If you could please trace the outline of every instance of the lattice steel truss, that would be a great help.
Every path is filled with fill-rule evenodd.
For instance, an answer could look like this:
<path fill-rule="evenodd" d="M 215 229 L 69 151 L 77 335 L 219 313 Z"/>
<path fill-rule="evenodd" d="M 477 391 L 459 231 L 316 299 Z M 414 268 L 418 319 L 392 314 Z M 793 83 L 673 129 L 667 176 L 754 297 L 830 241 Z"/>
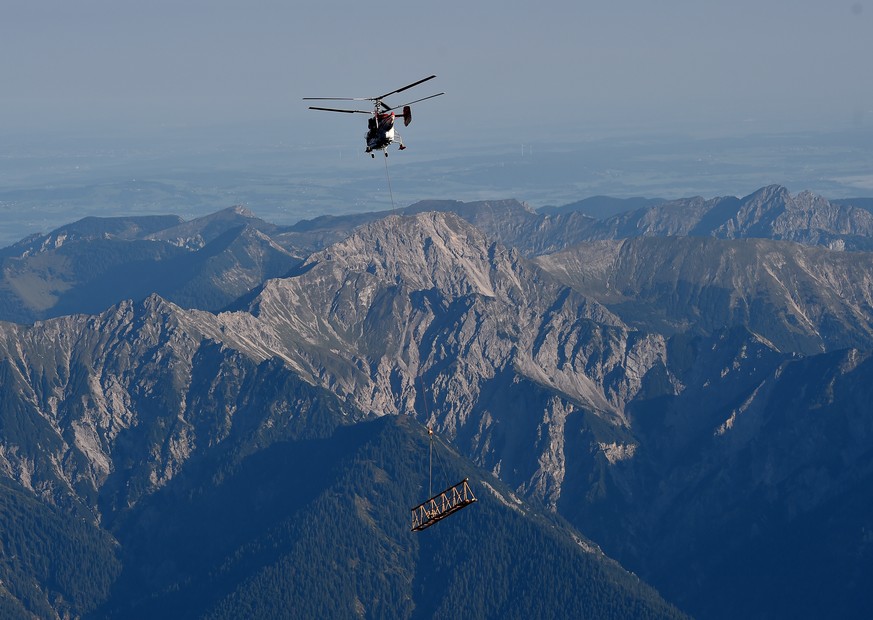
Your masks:
<path fill-rule="evenodd" d="M 468 484 L 468 478 L 435 495 L 421 504 L 411 509 L 412 513 L 412 531 L 421 531 L 467 506 L 477 501 Z"/>

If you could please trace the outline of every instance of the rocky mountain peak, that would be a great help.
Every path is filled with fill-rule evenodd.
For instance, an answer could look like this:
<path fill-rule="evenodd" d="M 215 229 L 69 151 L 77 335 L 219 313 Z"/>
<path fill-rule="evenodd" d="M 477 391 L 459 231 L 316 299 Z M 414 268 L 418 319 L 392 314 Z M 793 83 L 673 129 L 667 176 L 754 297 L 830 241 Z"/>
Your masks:
<path fill-rule="evenodd" d="M 232 229 L 252 226 L 261 229 L 272 229 L 276 227 L 259 219 L 249 210 L 242 206 L 233 206 L 205 216 L 182 222 L 177 225 L 165 228 L 150 235 L 147 239 L 166 241 L 178 246 L 193 249 L 199 249 L 211 241 Z"/>
<path fill-rule="evenodd" d="M 862 209 L 834 204 L 821 196 L 807 190 L 793 195 L 783 186 L 773 185 L 761 189 L 742 200 L 734 216 L 716 230 L 716 235 L 729 238 L 756 237 L 791 240 L 811 245 L 821 245 L 835 249 L 844 249 L 847 240 L 854 245 L 858 243 L 865 245 L 864 241 L 856 238 L 870 237 L 873 232 L 873 214 Z"/>
<path fill-rule="evenodd" d="M 236 205 L 229 208 L 229 212 L 230 211 L 237 215 L 249 218 L 257 218 L 252 211 L 246 207 L 242 205 Z"/>
<path fill-rule="evenodd" d="M 494 246 L 480 231 L 453 213 L 443 212 L 426 212 L 407 217 L 394 216 L 363 226 L 345 240 L 315 254 L 306 261 L 304 269 L 320 264 L 331 264 L 332 268 L 355 273 L 368 273 L 384 281 L 399 282 L 412 289 L 428 289 L 436 287 L 458 294 L 476 293 L 490 297 L 494 296 L 491 274 Z"/>
<path fill-rule="evenodd" d="M 781 202 L 783 203 L 787 202 L 791 195 L 787 188 L 779 184 L 773 184 L 761 188 L 744 198 L 744 202 L 765 203 Z"/>
<path fill-rule="evenodd" d="M 7 257 L 24 258 L 55 250 L 74 242 L 91 242 L 97 240 L 130 240 L 142 239 L 157 231 L 177 225 L 183 221 L 179 216 L 146 216 L 96 217 L 90 216 L 58 228 L 47 234 L 34 234 L 0 251 L 0 258 Z"/>

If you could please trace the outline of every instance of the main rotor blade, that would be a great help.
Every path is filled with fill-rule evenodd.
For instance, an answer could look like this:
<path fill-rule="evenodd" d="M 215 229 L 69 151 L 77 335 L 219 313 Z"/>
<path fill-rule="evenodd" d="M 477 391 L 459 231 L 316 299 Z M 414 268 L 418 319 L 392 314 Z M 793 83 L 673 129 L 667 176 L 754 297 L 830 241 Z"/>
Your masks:
<path fill-rule="evenodd" d="M 372 114 L 372 111 L 353 110 L 341 109 L 330 108 L 310 106 L 309 109 L 314 110 L 329 111 L 334 112 L 351 113 L 355 113 Z"/>
<path fill-rule="evenodd" d="M 319 97 L 304 97 L 303 100 L 332 100 L 355 101 L 372 101 L 374 98 L 363 98 L 333 97 L 329 98 Z"/>
<path fill-rule="evenodd" d="M 429 99 L 446 94 L 442 92 L 433 95 L 416 100 L 397 106 L 391 108 L 387 108 L 386 111 L 393 110 Z"/>
<path fill-rule="evenodd" d="M 393 94 L 399 93 L 422 83 L 430 80 L 436 77 L 436 75 L 432 75 L 413 83 L 398 89 L 385 94 L 379 97 L 371 98 L 374 100 L 380 100 L 384 98 Z"/>
<path fill-rule="evenodd" d="M 303 100 L 328 100 L 351 101 L 370 101 L 381 102 L 381 100 L 390 95 L 402 92 L 408 89 L 430 80 L 436 77 L 436 75 L 432 75 L 403 87 L 385 94 L 378 97 L 356 97 L 352 98 L 346 97 L 304 97 Z M 382 104 L 384 108 L 386 106 Z"/>

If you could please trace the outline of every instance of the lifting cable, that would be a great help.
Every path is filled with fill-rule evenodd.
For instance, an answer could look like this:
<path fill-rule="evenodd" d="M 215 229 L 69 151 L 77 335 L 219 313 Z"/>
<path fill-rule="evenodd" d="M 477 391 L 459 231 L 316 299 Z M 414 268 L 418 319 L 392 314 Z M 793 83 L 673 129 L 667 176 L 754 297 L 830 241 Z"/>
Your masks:
<path fill-rule="evenodd" d="M 388 166 L 388 162 L 387 151 L 386 152 L 386 157 L 384 157 L 387 183 L 388 188 L 392 206 L 392 215 L 396 215 L 395 210 L 395 205 Z"/>
<path fill-rule="evenodd" d="M 419 383 L 421 387 L 422 395 L 422 399 L 428 424 L 427 428 L 429 437 L 429 491 L 428 496 L 433 497 L 432 479 L 433 469 L 433 452 L 434 432 L 430 420 L 430 416 L 427 405 L 427 398 L 425 389 L 421 378 L 419 375 Z"/>
<path fill-rule="evenodd" d="M 424 414 L 428 421 L 427 432 L 430 443 L 430 452 L 428 456 L 428 497 L 433 497 L 433 441 L 436 436 L 430 423 L 430 413 L 427 409 L 427 393 L 424 388 L 424 383 L 419 376 L 418 382 L 421 387 L 421 399 L 424 404 Z M 442 473 L 443 479 L 448 479 L 449 475 L 443 458 L 437 449 L 437 458 Z"/>
<path fill-rule="evenodd" d="M 428 426 L 429 444 L 429 499 L 412 509 L 412 531 L 420 531 L 427 528 L 477 500 L 469 486 L 467 477 L 458 483 L 447 488 L 434 496 L 432 484 L 433 472 L 433 451 L 435 434 L 431 426 Z M 422 387 L 422 397 L 428 422 L 430 417 L 427 409 L 427 400 L 426 395 L 421 377 L 418 377 Z M 437 457 L 443 470 L 443 476 L 447 475 L 448 468 L 437 450 Z"/>

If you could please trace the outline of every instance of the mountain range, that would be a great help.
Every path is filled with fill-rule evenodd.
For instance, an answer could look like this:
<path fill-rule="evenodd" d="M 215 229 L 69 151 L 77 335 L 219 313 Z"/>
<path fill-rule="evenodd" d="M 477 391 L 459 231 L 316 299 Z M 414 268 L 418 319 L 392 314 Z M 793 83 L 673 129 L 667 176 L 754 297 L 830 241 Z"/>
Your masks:
<path fill-rule="evenodd" d="M 864 617 L 873 565 L 871 503 L 873 419 L 870 415 L 873 215 L 864 208 L 773 185 L 744 198 L 632 201 L 626 210 L 596 219 L 575 205 L 537 213 L 518 201 L 425 201 L 398 212 L 323 218 L 278 228 L 237 207 L 189 222 L 173 217 L 87 219 L 5 248 L 0 292 L 0 509 L 8 532 L 0 549 L 0 596 L 5 613 L 47 617 L 241 617 L 428 617 L 463 608 L 468 617 Z M 408 532 L 409 508 L 427 496 L 427 428 L 433 429 L 446 485 L 468 476 L 481 501 L 418 536 Z"/>

